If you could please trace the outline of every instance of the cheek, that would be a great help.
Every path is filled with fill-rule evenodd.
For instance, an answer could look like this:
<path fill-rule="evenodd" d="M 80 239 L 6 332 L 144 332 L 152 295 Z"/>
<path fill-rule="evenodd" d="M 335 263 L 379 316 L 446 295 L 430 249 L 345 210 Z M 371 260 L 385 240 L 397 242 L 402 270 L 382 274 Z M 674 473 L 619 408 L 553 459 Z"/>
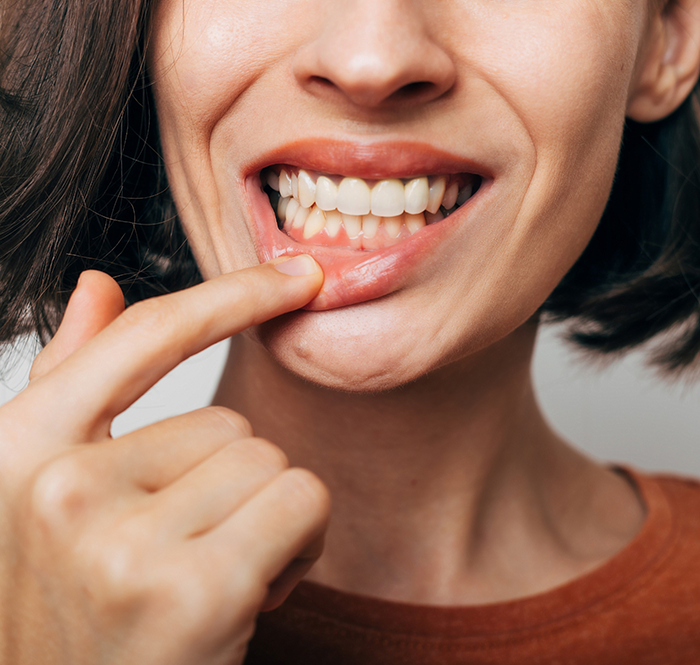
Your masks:
<path fill-rule="evenodd" d="M 275 34 L 271 26 L 284 25 L 286 3 L 282 0 L 246 0 L 231 2 L 216 0 L 165 0 L 159 4 L 155 19 L 154 39 L 149 61 L 159 89 L 160 114 L 165 115 L 168 122 L 178 122 L 202 134 L 208 133 L 239 97 L 280 56 L 281 34 Z"/>
<path fill-rule="evenodd" d="M 566 2 L 530 2 L 526 0 L 502 12 L 488 11 L 488 19 L 484 16 L 475 46 L 482 54 L 483 75 L 501 95 L 525 130 L 531 143 L 535 165 L 518 221 L 510 240 L 518 261 L 526 265 L 536 256 L 548 256 L 549 278 L 544 281 L 543 294 L 552 288 L 583 250 L 594 230 L 605 206 L 614 175 L 625 116 L 627 94 L 643 24 L 643 15 L 636 3 L 625 0 L 570 0 Z"/>
<path fill-rule="evenodd" d="M 230 2 L 207 0 L 161 0 L 157 8 L 147 62 L 154 87 L 159 127 L 170 187 L 176 202 L 181 220 L 202 272 L 207 278 L 255 262 L 253 257 L 236 266 L 231 263 L 221 217 L 220 193 L 213 176 L 211 146 L 216 126 L 236 104 L 240 95 L 268 70 L 270 61 L 278 57 L 275 52 L 279 40 L 270 39 L 267 19 L 279 23 L 284 2 L 249 0 Z"/>
<path fill-rule="evenodd" d="M 561 154 L 560 160 L 599 149 L 600 138 L 610 134 L 609 128 L 618 126 L 623 120 L 629 82 L 632 73 L 641 26 L 640 11 L 634 11 L 629 0 L 569 0 L 565 2 L 525 2 L 508 5 L 506 11 L 496 11 L 491 3 L 480 3 L 479 30 L 470 36 L 474 50 L 479 52 L 483 74 L 506 100 L 523 121 L 541 159 L 557 147 L 568 146 L 567 155 Z"/>

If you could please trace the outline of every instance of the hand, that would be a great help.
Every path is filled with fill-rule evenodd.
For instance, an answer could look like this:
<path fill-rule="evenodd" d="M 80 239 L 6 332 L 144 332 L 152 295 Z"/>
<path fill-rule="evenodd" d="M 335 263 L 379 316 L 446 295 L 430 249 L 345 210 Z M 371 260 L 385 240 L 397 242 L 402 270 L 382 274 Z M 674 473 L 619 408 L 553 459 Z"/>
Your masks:
<path fill-rule="evenodd" d="M 279 604 L 320 554 L 329 508 L 328 494 L 321 482 L 307 470 L 289 468 L 284 454 L 269 442 L 255 438 L 245 418 L 225 408 L 208 408 L 169 419 L 113 440 L 109 434 L 112 420 L 183 359 L 250 326 L 304 305 L 316 295 L 322 283 L 321 271 L 313 264 L 312 274 L 287 276 L 269 264 L 219 277 L 185 291 L 145 301 L 125 310 L 119 286 L 103 273 L 85 272 L 71 299 L 59 332 L 36 359 L 28 388 L 0 410 L 0 661 L 9 665 L 98 665 L 107 664 L 172 665 L 241 663 L 259 611 Z M 299 263 L 288 262 L 283 269 L 298 273 Z"/>

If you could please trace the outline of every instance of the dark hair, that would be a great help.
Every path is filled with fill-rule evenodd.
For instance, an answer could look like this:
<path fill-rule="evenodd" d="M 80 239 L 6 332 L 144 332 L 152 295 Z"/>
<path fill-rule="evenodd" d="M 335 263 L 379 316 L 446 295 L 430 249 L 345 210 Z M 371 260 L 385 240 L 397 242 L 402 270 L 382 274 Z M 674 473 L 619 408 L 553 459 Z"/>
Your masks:
<path fill-rule="evenodd" d="M 700 130 L 698 126 L 698 97 L 700 86 L 696 85 L 692 95 L 669 117 L 649 125 L 626 121 L 613 188 L 602 219 L 585 251 L 545 303 L 542 310 L 548 320 L 561 321 L 571 318 L 570 339 L 588 349 L 608 354 L 622 352 L 647 342 L 666 331 L 651 353 L 650 362 L 672 374 L 690 366 L 700 350 L 700 142 Z"/>
<path fill-rule="evenodd" d="M 109 0 L 89 1 L 35 0 L 8 4 L 0 20 L 0 217 L 0 342 L 12 340 L 17 334 L 36 331 L 44 342 L 54 331 L 80 272 L 91 267 L 112 274 L 122 287 L 128 303 L 193 284 L 201 278 L 177 218 L 164 173 L 150 89 L 143 62 L 152 7 L 152 0 Z"/>
<path fill-rule="evenodd" d="M 34 330 L 45 340 L 53 333 L 81 270 L 94 267 L 110 274 L 123 286 L 127 302 L 185 287 L 201 279 L 177 217 L 165 176 L 144 56 L 152 7 L 151 0 L 68 2 L 57 0 L 36 0 L 3 6 L 0 26 L 0 341 L 11 341 L 17 334 Z M 626 123 L 617 173 L 608 206 L 587 249 L 542 307 L 546 319 L 572 321 L 572 338 L 584 347 L 606 353 L 623 351 L 646 342 L 665 330 L 677 333 L 656 349 L 654 361 L 670 371 L 689 366 L 700 350 L 700 139 L 696 109 L 697 90 L 672 116 L 648 125 Z"/>

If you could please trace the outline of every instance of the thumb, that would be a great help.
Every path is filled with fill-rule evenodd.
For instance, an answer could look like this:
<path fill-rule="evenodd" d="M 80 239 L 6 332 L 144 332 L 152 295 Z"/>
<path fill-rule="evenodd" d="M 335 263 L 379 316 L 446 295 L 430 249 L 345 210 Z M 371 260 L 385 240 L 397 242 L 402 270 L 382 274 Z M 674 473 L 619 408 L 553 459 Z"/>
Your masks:
<path fill-rule="evenodd" d="M 82 273 L 68 303 L 61 325 L 52 339 L 36 357 L 30 371 L 29 380 L 35 379 L 48 373 L 74 352 L 108 325 L 124 310 L 124 299 L 120 288 L 116 281 L 106 274 L 98 271 L 90 270 Z"/>

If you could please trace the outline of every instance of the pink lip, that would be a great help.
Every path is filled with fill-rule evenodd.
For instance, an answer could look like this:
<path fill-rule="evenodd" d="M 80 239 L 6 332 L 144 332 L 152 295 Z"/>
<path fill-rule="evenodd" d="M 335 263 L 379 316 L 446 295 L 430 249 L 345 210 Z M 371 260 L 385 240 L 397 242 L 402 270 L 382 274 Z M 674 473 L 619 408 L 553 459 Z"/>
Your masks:
<path fill-rule="evenodd" d="M 492 181 L 492 175 L 484 165 L 438 150 L 431 146 L 415 142 L 385 143 L 353 143 L 316 139 L 296 142 L 266 155 L 247 168 L 248 174 L 244 180 L 245 194 L 252 213 L 254 240 L 259 261 L 264 262 L 277 257 L 309 254 L 319 262 L 326 278 L 321 292 L 304 308 L 310 310 L 326 310 L 350 305 L 382 297 L 400 289 L 415 271 L 420 263 L 440 250 L 440 246 L 450 238 L 469 216 L 475 200 L 481 198 Z M 482 185 L 472 199 L 443 221 L 425 227 L 407 240 L 392 246 L 369 252 L 347 248 L 312 246 L 298 243 L 278 229 L 275 216 L 266 194 L 261 189 L 259 171 L 273 164 L 287 164 L 329 173 L 368 178 L 407 177 L 418 175 L 458 173 L 473 173 L 482 177 Z"/>

